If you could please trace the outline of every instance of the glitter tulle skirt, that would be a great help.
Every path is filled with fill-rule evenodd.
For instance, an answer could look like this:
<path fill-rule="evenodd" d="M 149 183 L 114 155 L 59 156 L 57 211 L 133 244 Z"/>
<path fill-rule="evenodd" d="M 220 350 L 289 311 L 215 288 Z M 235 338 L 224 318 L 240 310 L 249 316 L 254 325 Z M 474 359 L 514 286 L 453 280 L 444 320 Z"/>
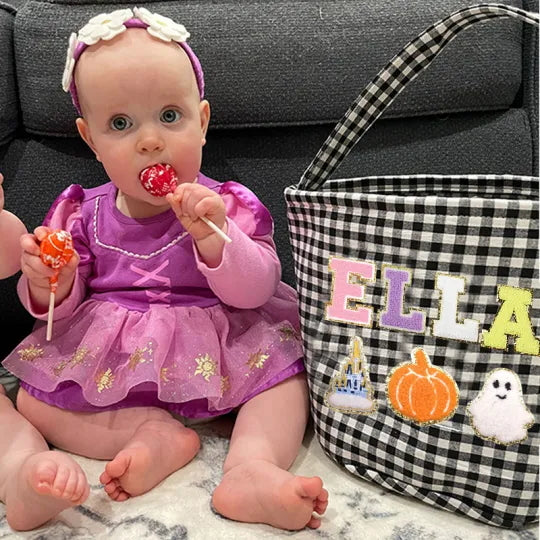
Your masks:
<path fill-rule="evenodd" d="M 276 295 L 262 307 L 255 309 L 237 309 L 220 304 L 203 308 L 192 306 L 153 306 L 146 312 L 132 311 L 113 303 L 87 299 L 69 318 L 54 322 L 52 342 L 45 341 L 45 323 L 38 323 L 33 331 L 3 362 L 4 366 L 22 380 L 21 386 L 38 399 L 61 408 L 79 411 L 100 411 L 133 406 L 158 406 L 190 418 L 214 416 L 228 412 L 257 394 L 303 370 L 302 352 L 295 305 L 286 286 L 281 283 Z"/>

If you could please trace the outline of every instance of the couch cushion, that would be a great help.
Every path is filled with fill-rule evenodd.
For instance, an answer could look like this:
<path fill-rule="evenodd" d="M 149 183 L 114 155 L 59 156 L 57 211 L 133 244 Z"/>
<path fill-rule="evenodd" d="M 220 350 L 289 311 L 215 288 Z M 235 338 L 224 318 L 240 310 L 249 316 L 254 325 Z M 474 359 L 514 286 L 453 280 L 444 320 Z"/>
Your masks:
<path fill-rule="evenodd" d="M 539 76 L 538 52 L 539 42 L 538 28 L 530 25 L 525 25 L 523 41 L 524 46 L 523 51 L 523 105 L 529 114 L 530 124 L 532 130 L 533 154 L 533 167 L 536 175 L 538 174 L 539 156 Z M 538 0 L 526 0 L 524 4 L 527 10 L 538 12 L 539 8 L 539 4 Z"/>
<path fill-rule="evenodd" d="M 242 2 L 194 0 L 187 2 L 146 2 L 147 7 L 182 22 L 191 33 L 190 43 L 201 59 L 206 74 L 207 95 L 213 107 L 212 127 L 237 126 L 303 125 L 337 121 L 363 87 L 394 54 L 420 31 L 446 14 L 470 4 L 470 0 L 408 0 L 388 0 L 384 2 L 279 0 Z M 412 116 L 424 114 L 504 109 L 513 103 L 521 84 L 522 25 L 514 21 L 503 20 L 490 22 L 465 32 L 449 46 L 428 72 L 406 91 L 389 112 L 389 116 Z M 30 132 L 50 134 L 75 134 L 74 111 L 69 98 L 60 88 L 69 34 L 78 29 L 93 15 L 135 3 L 108 1 L 28 0 L 18 11 L 15 26 L 15 45 L 24 125 Z M 523 6 L 520 0 L 506 0 L 508 4 Z"/>
<path fill-rule="evenodd" d="M 15 10 L 7 4 L 0 2 L 0 51 L 3 51 L 0 55 L 0 146 L 8 141 L 14 134 L 18 126 L 18 100 L 15 76 L 14 56 L 13 45 L 13 27 Z"/>

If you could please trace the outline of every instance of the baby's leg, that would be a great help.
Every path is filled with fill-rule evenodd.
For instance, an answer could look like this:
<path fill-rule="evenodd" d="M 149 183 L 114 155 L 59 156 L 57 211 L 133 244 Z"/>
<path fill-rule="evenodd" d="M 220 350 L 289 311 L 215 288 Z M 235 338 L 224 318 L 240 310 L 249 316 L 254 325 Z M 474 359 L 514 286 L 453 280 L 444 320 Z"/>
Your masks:
<path fill-rule="evenodd" d="M 199 437 L 194 431 L 185 427 L 167 412 L 159 408 L 147 407 L 128 408 L 94 413 L 83 413 L 64 410 L 49 405 L 34 398 L 21 388 L 18 397 L 18 408 L 39 430 L 48 441 L 58 447 L 86 457 L 109 460 L 99 480 L 105 485 L 105 490 L 112 499 L 122 501 L 132 496 L 139 495 L 148 491 L 172 473 L 188 463 L 198 452 L 200 445 Z"/>
<path fill-rule="evenodd" d="M 327 506 L 328 496 L 320 478 L 295 476 L 288 471 L 300 449 L 308 418 L 307 388 L 304 374 L 299 374 L 260 394 L 242 406 L 239 412 L 232 435 L 229 452 L 225 462 L 223 479 L 214 492 L 212 501 L 216 510 L 225 516 L 238 521 L 264 523 L 283 529 L 294 530 L 307 527 L 316 528 L 320 526 L 320 519 L 311 514 L 323 514 Z"/>
<path fill-rule="evenodd" d="M 0 424 L 3 434 L 0 438 L 0 499 L 6 503 L 7 521 L 12 528 L 18 530 L 30 530 L 43 524 L 66 508 L 82 503 L 88 497 L 89 487 L 85 475 L 77 463 L 69 456 L 57 451 L 50 451 L 46 442 L 37 430 L 21 415 L 15 409 L 0 385 Z"/>

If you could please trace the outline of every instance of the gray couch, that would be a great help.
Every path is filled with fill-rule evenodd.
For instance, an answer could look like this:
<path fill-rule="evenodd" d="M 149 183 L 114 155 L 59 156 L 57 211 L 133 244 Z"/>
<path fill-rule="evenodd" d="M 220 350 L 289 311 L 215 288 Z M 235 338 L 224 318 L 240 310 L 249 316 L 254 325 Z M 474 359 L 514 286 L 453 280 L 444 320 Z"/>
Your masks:
<path fill-rule="evenodd" d="M 234 179 L 253 189 L 270 209 L 275 219 L 277 244 L 283 264 L 283 280 L 294 284 L 294 271 L 289 250 L 283 187 L 296 182 L 337 120 L 372 76 L 407 42 L 432 22 L 456 9 L 472 4 L 472 0 L 394 0 L 363 2 L 356 0 L 311 1 L 307 0 L 181 0 L 145 2 L 146 7 L 183 23 L 192 34 L 190 42 L 205 68 L 207 96 L 212 106 L 211 128 L 204 153 L 203 172 L 221 181 Z M 538 54 L 536 33 L 514 21 L 495 21 L 461 34 L 421 78 L 412 85 L 348 158 L 340 170 L 340 177 L 354 174 L 465 173 L 495 173 L 538 174 Z M 0 170 L 5 174 L 6 208 L 18 214 L 31 230 L 39 224 L 56 195 L 72 182 L 91 188 L 107 180 L 102 169 L 75 131 L 75 113 L 69 98 L 60 87 L 69 33 L 83 25 L 92 14 L 138 4 L 106 0 L 0 0 Z M 32 321 L 21 307 L 15 294 L 16 277 L 0 283 L 1 358 L 31 329 Z M 538 0 L 507 0 L 503 3 L 538 11 Z"/>

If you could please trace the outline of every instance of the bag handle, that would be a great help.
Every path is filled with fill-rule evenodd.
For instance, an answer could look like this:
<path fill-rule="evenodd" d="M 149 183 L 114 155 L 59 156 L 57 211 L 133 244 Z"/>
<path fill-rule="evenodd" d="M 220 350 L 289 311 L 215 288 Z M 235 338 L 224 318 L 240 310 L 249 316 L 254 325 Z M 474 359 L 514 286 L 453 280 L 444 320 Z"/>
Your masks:
<path fill-rule="evenodd" d="M 501 4 L 481 4 L 459 10 L 435 23 L 406 45 L 376 76 L 355 100 L 327 138 L 311 163 L 302 176 L 297 186 L 298 190 L 315 190 L 321 186 L 339 166 L 341 162 L 404 88 L 432 63 L 438 54 L 463 30 L 476 23 L 499 17 L 512 17 L 537 26 L 539 22 L 538 14 Z"/>

